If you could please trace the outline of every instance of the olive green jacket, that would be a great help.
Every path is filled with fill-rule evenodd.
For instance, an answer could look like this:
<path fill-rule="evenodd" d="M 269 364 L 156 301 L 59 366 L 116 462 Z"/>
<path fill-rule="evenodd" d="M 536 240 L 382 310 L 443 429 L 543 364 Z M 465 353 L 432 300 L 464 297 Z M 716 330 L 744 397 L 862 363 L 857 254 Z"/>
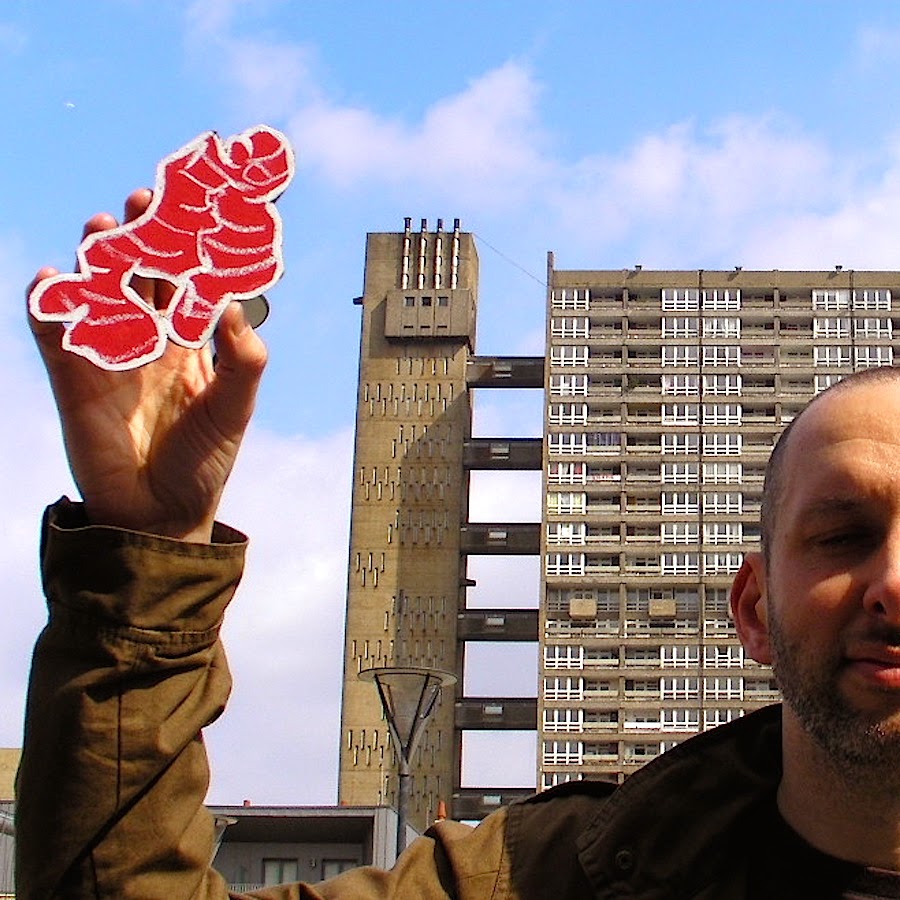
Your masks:
<path fill-rule="evenodd" d="M 79 506 L 61 500 L 45 516 L 41 561 L 50 619 L 36 646 L 29 692 L 24 749 L 18 784 L 17 871 L 18 899 L 77 898 L 160 900 L 228 897 L 227 884 L 209 865 L 213 843 L 213 823 L 203 804 L 209 773 L 200 731 L 223 711 L 231 683 L 219 635 L 224 610 L 240 579 L 246 540 L 239 532 L 217 525 L 212 545 L 189 544 L 117 529 L 86 526 Z M 408 849 L 390 873 L 362 867 L 316 886 L 295 885 L 261 890 L 251 896 L 273 900 L 310 897 L 499 900 L 518 898 L 689 898 L 716 900 L 741 897 L 752 839 L 748 824 L 761 804 L 771 804 L 780 771 L 780 711 L 774 707 L 693 739 L 645 767 L 618 789 L 589 781 L 565 785 L 493 814 L 475 829 L 449 821 L 438 824 Z"/>

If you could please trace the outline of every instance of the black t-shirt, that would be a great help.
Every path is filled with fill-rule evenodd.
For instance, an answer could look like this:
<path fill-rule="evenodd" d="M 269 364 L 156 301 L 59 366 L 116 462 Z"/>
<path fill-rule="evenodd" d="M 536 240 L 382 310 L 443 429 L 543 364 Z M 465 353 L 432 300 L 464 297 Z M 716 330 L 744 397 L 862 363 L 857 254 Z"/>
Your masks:
<path fill-rule="evenodd" d="M 770 811 L 760 823 L 758 848 L 754 847 L 750 855 L 757 861 L 749 873 L 749 897 L 761 900 L 862 900 L 884 900 L 888 898 L 900 898 L 900 873 L 875 869 L 844 861 L 828 855 L 811 846 L 786 823 L 773 803 L 767 806 Z"/>

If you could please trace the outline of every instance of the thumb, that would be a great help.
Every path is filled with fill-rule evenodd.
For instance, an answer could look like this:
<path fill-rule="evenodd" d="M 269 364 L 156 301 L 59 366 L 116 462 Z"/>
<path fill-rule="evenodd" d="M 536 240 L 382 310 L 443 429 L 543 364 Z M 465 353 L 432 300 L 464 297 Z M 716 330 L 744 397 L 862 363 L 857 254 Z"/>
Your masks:
<path fill-rule="evenodd" d="M 215 341 L 217 357 L 214 378 L 209 389 L 210 411 L 219 427 L 230 436 L 236 436 L 244 430 L 252 414 L 260 381 L 267 362 L 267 350 L 265 344 L 247 321 L 240 303 L 232 301 L 221 316 L 216 330 Z"/>

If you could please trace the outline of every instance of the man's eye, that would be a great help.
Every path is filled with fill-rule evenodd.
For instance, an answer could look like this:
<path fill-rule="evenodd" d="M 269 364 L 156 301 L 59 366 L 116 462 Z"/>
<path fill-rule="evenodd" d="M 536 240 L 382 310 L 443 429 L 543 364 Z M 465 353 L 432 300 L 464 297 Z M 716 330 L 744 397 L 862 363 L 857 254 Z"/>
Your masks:
<path fill-rule="evenodd" d="M 820 537 L 818 542 L 821 546 L 835 548 L 863 546 L 870 542 L 871 538 L 871 534 L 863 530 L 845 530 L 836 532 L 829 533 Z"/>

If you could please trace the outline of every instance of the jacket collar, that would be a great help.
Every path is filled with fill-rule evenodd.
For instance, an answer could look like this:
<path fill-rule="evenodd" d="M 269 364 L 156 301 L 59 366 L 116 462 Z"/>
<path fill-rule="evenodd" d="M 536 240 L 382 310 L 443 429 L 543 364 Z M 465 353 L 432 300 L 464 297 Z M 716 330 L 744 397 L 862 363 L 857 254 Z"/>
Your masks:
<path fill-rule="evenodd" d="M 692 738 L 643 767 L 615 791 L 583 833 L 578 843 L 580 862 L 598 897 L 727 897 L 718 883 L 728 869 L 733 876 L 741 858 L 751 849 L 753 834 L 744 832 L 760 804 L 772 802 L 781 776 L 781 708 L 776 704 Z"/>

